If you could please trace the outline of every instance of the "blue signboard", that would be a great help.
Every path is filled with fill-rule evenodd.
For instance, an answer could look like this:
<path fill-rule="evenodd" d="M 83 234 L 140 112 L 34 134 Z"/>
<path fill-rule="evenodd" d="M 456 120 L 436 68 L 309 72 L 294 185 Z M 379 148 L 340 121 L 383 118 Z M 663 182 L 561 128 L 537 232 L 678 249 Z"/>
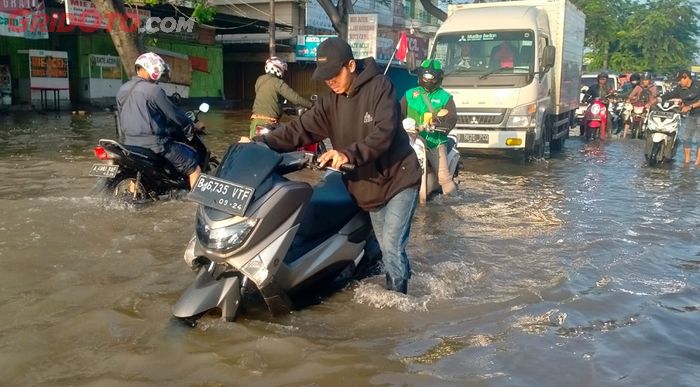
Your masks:
<path fill-rule="evenodd" d="M 334 35 L 300 35 L 298 38 L 296 47 L 295 52 L 297 61 L 316 61 L 316 50 L 319 44 L 328 38 L 336 36 Z"/>

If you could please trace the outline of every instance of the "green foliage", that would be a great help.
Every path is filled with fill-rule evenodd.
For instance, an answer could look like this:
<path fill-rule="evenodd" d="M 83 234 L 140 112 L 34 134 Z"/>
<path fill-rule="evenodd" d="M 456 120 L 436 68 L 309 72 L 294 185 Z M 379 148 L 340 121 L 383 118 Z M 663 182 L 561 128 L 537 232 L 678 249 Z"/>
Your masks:
<path fill-rule="evenodd" d="M 690 0 L 572 0 L 586 15 L 586 46 L 591 50 L 586 56 L 589 61 L 589 69 L 608 68 L 619 71 L 637 71 L 649 69 L 658 73 L 667 73 L 689 67 L 698 49 L 696 38 L 698 33 L 698 14 Z"/>
<path fill-rule="evenodd" d="M 192 0 L 192 2 L 195 6 L 191 15 L 197 23 L 207 23 L 212 21 L 216 13 L 216 7 L 209 4 L 207 0 Z M 161 4 L 167 4 L 171 2 L 167 0 L 125 0 L 124 4 L 132 6 L 138 5 L 153 6 Z M 178 6 L 178 3 L 174 4 Z"/>

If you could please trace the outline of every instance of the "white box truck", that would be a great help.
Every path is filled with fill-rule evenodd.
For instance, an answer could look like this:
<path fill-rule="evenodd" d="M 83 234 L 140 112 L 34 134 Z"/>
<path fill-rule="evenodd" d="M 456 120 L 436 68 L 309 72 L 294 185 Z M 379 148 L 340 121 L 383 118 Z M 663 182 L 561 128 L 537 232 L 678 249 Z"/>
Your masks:
<path fill-rule="evenodd" d="M 458 122 L 453 132 L 458 136 L 458 149 L 464 154 L 499 151 L 514 151 L 522 157 L 548 157 L 550 152 L 561 149 L 575 120 L 575 111 L 579 104 L 579 85 L 584 47 L 585 15 L 568 0 L 524 0 L 471 4 L 448 5 L 448 17 L 439 28 L 431 45 L 431 58 L 441 60 L 445 73 L 443 88 L 452 94 L 458 111 Z"/>

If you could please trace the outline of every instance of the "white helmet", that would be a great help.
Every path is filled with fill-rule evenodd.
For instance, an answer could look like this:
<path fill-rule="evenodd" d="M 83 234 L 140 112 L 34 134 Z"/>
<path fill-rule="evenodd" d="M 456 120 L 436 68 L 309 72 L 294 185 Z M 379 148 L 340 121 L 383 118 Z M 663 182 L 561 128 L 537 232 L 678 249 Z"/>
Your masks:
<path fill-rule="evenodd" d="M 284 73 L 288 68 L 286 63 L 277 57 L 273 56 L 266 61 L 265 68 L 265 72 L 276 76 L 282 78 Z"/>
<path fill-rule="evenodd" d="M 148 52 L 140 55 L 135 61 L 135 65 L 144 68 L 148 74 L 151 80 L 158 81 L 162 76 L 169 68 L 166 62 L 158 55 L 152 52 Z"/>

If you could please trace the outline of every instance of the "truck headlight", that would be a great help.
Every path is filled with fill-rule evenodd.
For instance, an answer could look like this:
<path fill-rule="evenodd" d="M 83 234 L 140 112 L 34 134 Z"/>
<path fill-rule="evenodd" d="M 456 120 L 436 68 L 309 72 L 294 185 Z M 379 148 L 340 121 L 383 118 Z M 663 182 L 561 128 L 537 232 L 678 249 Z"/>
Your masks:
<path fill-rule="evenodd" d="M 536 116 L 537 108 L 536 104 L 526 104 L 528 105 L 523 105 L 513 108 L 509 116 L 507 123 L 507 127 L 518 128 L 534 128 L 536 125 Z"/>
<path fill-rule="evenodd" d="M 232 250 L 241 246 L 245 241 L 253 230 L 257 223 L 257 219 L 251 218 L 240 218 L 239 222 L 219 228 L 211 228 L 207 225 L 198 216 L 197 220 L 196 231 L 197 237 L 202 244 L 209 249 L 220 250 Z"/>

